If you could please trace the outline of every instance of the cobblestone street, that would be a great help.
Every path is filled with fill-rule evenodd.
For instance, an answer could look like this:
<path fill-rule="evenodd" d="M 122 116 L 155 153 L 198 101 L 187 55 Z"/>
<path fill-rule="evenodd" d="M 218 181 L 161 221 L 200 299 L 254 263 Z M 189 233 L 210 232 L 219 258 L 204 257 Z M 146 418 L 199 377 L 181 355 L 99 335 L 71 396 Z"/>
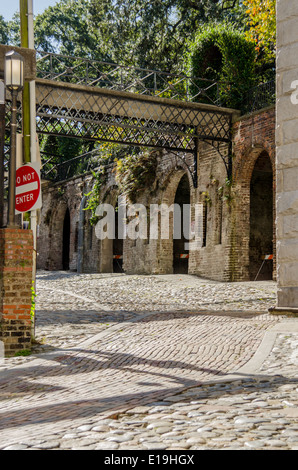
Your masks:
<path fill-rule="evenodd" d="M 267 313 L 268 308 L 275 305 L 276 287 L 274 282 L 228 283 L 219 283 L 185 275 L 147 276 L 133 276 L 102 274 L 90 274 L 78 275 L 61 272 L 56 273 L 42 271 L 38 272 L 38 284 L 36 336 L 41 343 L 45 337 L 47 345 L 58 346 L 76 346 L 78 342 L 86 339 L 114 324 L 135 318 L 139 315 L 147 313 L 172 312 L 192 312 L 214 310 L 218 312 L 233 311 L 247 311 Z"/>
<path fill-rule="evenodd" d="M 1 449 L 141 449 L 145 450 L 200 449 L 298 449 L 298 352 L 298 319 L 269 315 L 268 308 L 275 305 L 276 287 L 275 282 L 221 283 L 186 275 L 151 276 L 94 274 L 77 275 L 73 273 L 39 271 L 37 277 L 36 345 L 32 355 L 5 359 L 0 366 L 0 411 Z"/>
<path fill-rule="evenodd" d="M 13 0 L 2 3 L 0 22 L 0 451 L 97 451 L 97 466 L 114 465 L 132 468 L 154 465 L 192 465 L 202 470 L 201 451 L 248 451 L 245 455 L 253 458 L 253 451 L 298 451 L 298 0 L 151 0 Z"/>

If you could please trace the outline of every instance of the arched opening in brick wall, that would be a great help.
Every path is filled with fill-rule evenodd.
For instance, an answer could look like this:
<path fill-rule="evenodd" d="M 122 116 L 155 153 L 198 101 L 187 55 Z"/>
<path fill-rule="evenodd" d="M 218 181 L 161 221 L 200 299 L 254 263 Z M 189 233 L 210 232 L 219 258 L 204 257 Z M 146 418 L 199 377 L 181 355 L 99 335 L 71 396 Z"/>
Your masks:
<path fill-rule="evenodd" d="M 49 231 L 49 243 L 48 256 L 46 264 L 46 268 L 50 270 L 60 270 L 65 269 L 64 265 L 66 253 L 70 251 L 70 243 L 71 227 L 71 219 L 67 201 L 62 199 L 58 201 L 58 202 L 51 212 Z M 66 248 L 69 242 L 69 249 Z M 64 237 L 66 242 L 64 245 Z M 65 256 L 64 252 L 65 249 Z"/>
<path fill-rule="evenodd" d="M 263 151 L 256 160 L 252 174 L 250 185 L 250 230 L 249 253 L 249 270 L 250 280 L 254 280 L 258 274 L 258 280 L 272 280 L 273 272 L 273 260 L 266 260 L 262 266 L 264 255 L 273 255 L 273 171 L 271 161 L 267 152 Z M 261 271 L 259 271 L 262 265 Z"/>
<path fill-rule="evenodd" d="M 115 221 L 114 219 L 115 236 L 113 240 L 107 237 L 101 240 L 100 256 L 99 268 L 100 272 L 107 273 L 123 273 L 123 239 L 119 239 L 118 234 L 118 198 L 119 194 L 118 187 L 112 186 L 105 194 L 102 201 L 106 204 L 109 204 L 114 207 Z M 106 213 L 102 216 L 105 217 Z"/>
<path fill-rule="evenodd" d="M 185 174 L 181 179 L 176 192 L 174 203 L 175 203 L 174 218 L 173 260 L 173 270 L 175 274 L 188 274 L 189 255 L 188 242 L 189 238 L 187 236 L 188 227 L 190 224 L 190 188 L 187 175 Z"/>
<path fill-rule="evenodd" d="M 160 236 L 156 253 L 158 264 L 158 273 L 163 274 L 170 274 L 174 273 L 174 260 L 176 259 L 175 252 L 180 254 L 189 254 L 183 251 L 180 253 L 181 239 L 179 248 L 179 236 L 174 245 L 174 214 L 173 207 L 176 200 L 178 204 L 183 203 L 192 204 L 194 201 L 194 192 L 189 173 L 184 168 L 176 166 L 166 177 L 163 183 L 164 190 L 161 196 L 160 203 L 164 205 L 168 208 L 168 224 L 169 231 L 163 231 L 163 229 L 159 218 L 159 230 Z M 188 270 L 188 257 L 186 264 Z M 183 250 L 185 248 L 183 244 Z"/>
<path fill-rule="evenodd" d="M 100 257 L 100 261 L 99 264 L 100 268 L 99 271 L 103 273 L 112 273 L 113 271 L 113 240 L 109 239 L 110 238 L 105 238 L 105 239 L 101 241 Z"/>
<path fill-rule="evenodd" d="M 67 209 L 65 213 L 63 225 L 63 234 L 62 255 L 62 266 L 63 270 L 69 270 L 70 256 L 70 212 L 68 208 Z"/>
<path fill-rule="evenodd" d="M 122 273 L 123 271 L 123 239 L 119 239 L 118 228 L 118 203 L 117 201 L 115 208 L 115 237 L 113 241 L 113 272 L 116 273 Z"/>

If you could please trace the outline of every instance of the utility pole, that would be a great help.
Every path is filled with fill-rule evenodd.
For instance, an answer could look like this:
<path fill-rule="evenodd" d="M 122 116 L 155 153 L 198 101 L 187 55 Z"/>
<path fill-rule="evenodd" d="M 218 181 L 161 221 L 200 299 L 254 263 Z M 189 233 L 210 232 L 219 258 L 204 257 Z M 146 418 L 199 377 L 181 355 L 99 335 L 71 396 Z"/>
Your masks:
<path fill-rule="evenodd" d="M 5 87 L 4 82 L 0 81 L 0 230 L 3 226 L 4 222 L 4 151 L 5 129 Z"/>
<path fill-rule="evenodd" d="M 23 138 L 24 160 L 25 163 L 37 161 L 37 145 L 36 122 L 36 108 L 35 85 L 35 81 L 31 81 L 26 83 L 25 84 L 23 95 Z M 20 0 L 21 35 L 21 47 L 34 49 L 34 37 L 33 14 L 33 0 Z M 37 222 L 37 211 L 31 211 L 30 219 L 30 224 L 34 239 L 34 249 L 36 254 Z"/>
<path fill-rule="evenodd" d="M 31 161 L 30 152 L 30 91 L 30 87 L 28 82 L 24 83 L 23 96 L 22 110 L 23 136 L 23 158 L 25 163 L 29 163 Z M 20 0 L 20 13 L 21 35 L 21 47 L 25 48 L 29 48 L 29 40 L 28 17 L 28 0 Z"/>
<path fill-rule="evenodd" d="M 37 145 L 36 120 L 36 102 L 35 81 L 31 81 L 25 84 L 23 103 L 23 132 L 24 140 L 23 144 L 24 152 L 24 161 L 26 163 L 31 161 L 32 163 L 37 161 Z M 27 48 L 34 49 L 34 33 L 33 10 L 33 0 L 20 0 L 21 35 L 21 46 Z M 37 210 L 30 212 L 30 227 L 33 233 L 34 248 L 33 253 L 33 277 L 34 289 L 36 292 L 36 275 L 37 245 Z M 33 333 L 34 335 L 35 324 L 33 326 Z"/>

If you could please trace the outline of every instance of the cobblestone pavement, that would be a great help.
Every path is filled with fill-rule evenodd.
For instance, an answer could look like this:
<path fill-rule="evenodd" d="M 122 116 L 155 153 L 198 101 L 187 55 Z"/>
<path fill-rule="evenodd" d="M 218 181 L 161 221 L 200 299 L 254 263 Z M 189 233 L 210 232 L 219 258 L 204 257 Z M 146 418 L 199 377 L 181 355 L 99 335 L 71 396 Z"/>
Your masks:
<path fill-rule="evenodd" d="M 0 369 L 0 449 L 141 449 L 145 450 L 248 449 L 298 449 L 298 319 L 268 315 L 268 308 L 275 304 L 276 287 L 274 282 L 222 283 L 203 280 L 193 276 L 135 276 L 38 272 L 37 284 L 36 351 L 31 356 L 6 359 Z"/>

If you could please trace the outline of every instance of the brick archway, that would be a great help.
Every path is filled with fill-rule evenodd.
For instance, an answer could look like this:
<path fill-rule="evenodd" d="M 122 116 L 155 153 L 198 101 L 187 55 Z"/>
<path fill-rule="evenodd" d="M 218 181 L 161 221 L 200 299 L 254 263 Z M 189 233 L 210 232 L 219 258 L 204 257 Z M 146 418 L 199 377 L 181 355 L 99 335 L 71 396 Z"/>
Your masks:
<path fill-rule="evenodd" d="M 118 235 L 118 214 L 117 207 L 119 194 L 119 190 L 118 186 L 112 185 L 107 188 L 106 187 L 104 193 L 103 191 L 102 203 L 109 204 L 113 206 L 115 210 L 115 239 L 113 240 L 106 238 L 104 240 L 100 240 L 100 247 L 99 272 L 105 273 L 122 272 L 123 258 L 123 240 L 118 240 L 117 233 Z"/>
<path fill-rule="evenodd" d="M 55 208 L 52 212 L 51 218 L 49 235 L 50 239 L 50 243 L 48 259 L 47 266 L 49 270 L 63 270 L 63 233 L 65 217 L 66 214 L 69 209 L 67 201 L 63 199 L 58 202 Z M 69 238 L 71 234 L 71 222 L 70 224 L 69 232 Z M 71 213 L 70 215 L 70 221 L 71 219 Z"/>
<path fill-rule="evenodd" d="M 233 187 L 233 220 L 231 230 L 231 235 L 233 251 L 231 254 L 231 263 L 233 263 L 233 280 L 252 280 L 252 275 L 250 265 L 251 215 L 251 186 L 252 178 L 256 163 L 261 155 L 266 155 L 271 164 L 272 172 L 272 184 L 273 202 L 275 199 L 275 156 L 271 145 L 257 143 L 252 147 L 248 148 L 242 152 L 240 157 L 236 158 L 234 164 Z M 275 213 L 275 204 L 273 203 L 272 213 L 273 225 L 273 254 L 274 258 L 273 265 L 273 280 L 275 277 L 276 266 L 275 259 L 276 248 L 275 245 L 275 231 L 274 227 Z M 260 266 L 262 261 L 260 258 Z"/>
<path fill-rule="evenodd" d="M 186 174 L 182 176 L 182 177 L 177 188 L 174 201 L 175 205 L 179 205 L 178 214 L 174 214 L 174 233 L 175 231 L 175 223 L 181 224 L 178 230 L 181 232 L 177 234 L 177 237 L 174 236 L 173 245 L 173 268 L 175 274 L 187 274 L 189 266 L 189 250 L 188 246 L 189 240 L 185 235 L 185 228 L 183 224 L 186 222 L 186 217 L 190 217 L 190 212 L 189 208 L 190 202 L 190 188 L 188 179 Z"/>
<path fill-rule="evenodd" d="M 190 177 L 189 172 L 182 167 L 178 167 L 171 171 L 166 177 L 163 184 L 164 189 L 160 203 L 165 204 L 169 207 L 175 203 L 175 199 L 178 187 L 183 177 L 187 177 L 189 183 L 190 195 L 190 204 L 192 204 L 194 197 L 194 191 L 193 184 Z M 158 272 L 161 274 L 172 274 L 174 271 L 173 265 L 174 255 L 173 230 L 173 214 L 172 210 L 169 214 L 169 238 L 164 240 L 161 236 L 161 226 L 159 229 L 160 236 L 157 257 L 159 265 Z"/>
<path fill-rule="evenodd" d="M 70 216 L 70 212 L 68 207 L 66 208 L 63 224 L 63 231 L 62 252 L 62 266 L 63 270 L 68 271 L 70 266 L 70 235 L 71 231 Z"/>
<path fill-rule="evenodd" d="M 234 166 L 234 172 L 233 179 L 236 184 L 250 184 L 251 177 L 255 166 L 255 164 L 261 153 L 266 152 L 270 159 L 273 170 L 273 173 L 275 173 L 275 151 L 274 153 L 271 143 L 270 145 L 265 142 L 256 142 L 253 146 L 249 146 L 242 150 L 241 155 L 235 159 Z"/>
<path fill-rule="evenodd" d="M 260 280 L 272 280 L 273 268 L 272 260 L 268 260 L 263 264 L 263 256 L 273 254 L 273 209 L 274 205 L 273 198 L 273 172 L 270 158 L 267 152 L 262 152 L 256 161 L 251 178 L 250 189 L 250 241 L 249 252 L 250 264 L 249 269 L 250 279 L 253 280 L 257 277 Z"/>

